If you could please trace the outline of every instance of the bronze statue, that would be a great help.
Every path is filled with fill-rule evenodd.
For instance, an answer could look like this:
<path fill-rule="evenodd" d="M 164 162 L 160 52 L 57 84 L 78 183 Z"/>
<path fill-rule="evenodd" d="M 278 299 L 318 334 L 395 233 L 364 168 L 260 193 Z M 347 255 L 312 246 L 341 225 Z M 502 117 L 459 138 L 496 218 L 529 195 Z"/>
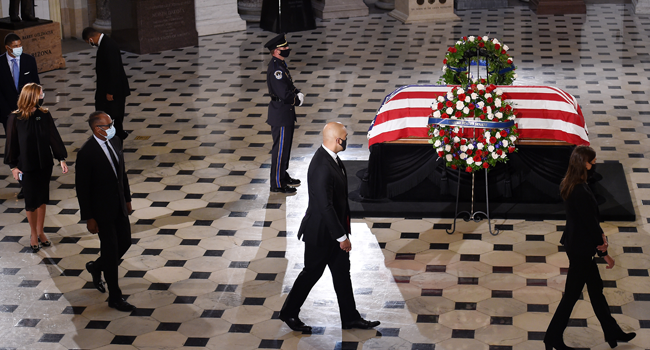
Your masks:
<path fill-rule="evenodd" d="M 34 15 L 34 0 L 10 0 L 9 12 L 10 16 L 10 20 L 13 22 L 20 22 L 22 16 L 22 20 L 27 21 L 39 21 Z M 19 16 L 19 6 L 21 10 L 21 16 Z"/>

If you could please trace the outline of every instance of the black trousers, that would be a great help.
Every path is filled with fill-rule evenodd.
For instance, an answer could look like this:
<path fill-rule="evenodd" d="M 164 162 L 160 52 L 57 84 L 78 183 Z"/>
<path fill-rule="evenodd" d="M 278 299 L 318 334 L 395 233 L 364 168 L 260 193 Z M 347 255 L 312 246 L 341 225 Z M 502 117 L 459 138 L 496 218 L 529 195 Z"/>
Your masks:
<path fill-rule="evenodd" d="M 590 257 L 588 258 L 578 258 L 570 259 L 569 270 L 568 270 L 564 294 L 550 323 L 545 335 L 544 342 L 554 344 L 563 343 L 563 333 L 567 326 L 570 316 L 575 305 L 581 294 L 585 284 L 586 284 L 592 307 L 602 327 L 606 340 L 611 339 L 615 339 L 623 333 L 616 321 L 612 316 L 607 302 L 603 292 L 603 282 L 600 276 L 596 262 Z"/>
<path fill-rule="evenodd" d="M 304 261 L 305 266 L 297 278 L 280 312 L 280 318 L 287 318 L 298 317 L 301 308 L 312 288 L 318 281 L 322 275 L 326 266 L 328 266 L 332 275 L 334 287 L 337 297 L 342 324 L 357 320 L 361 317 L 356 308 L 350 276 L 350 266 L 349 253 L 341 250 L 338 242 L 334 241 L 330 246 L 325 247 L 321 247 L 305 244 Z"/>
<path fill-rule="evenodd" d="M 95 100 L 95 106 L 96 110 L 104 111 L 106 113 L 113 119 L 116 130 L 116 135 L 122 139 L 126 138 L 126 132 L 125 134 L 123 124 L 125 112 L 126 97 L 114 96 L 114 101 L 109 101 L 104 98 L 98 99 Z"/>
<path fill-rule="evenodd" d="M 292 146 L 292 142 L 294 130 L 294 125 L 289 126 L 272 126 L 273 147 L 272 148 L 271 181 L 271 189 L 286 187 L 289 177 L 287 171 L 289 164 L 290 155 Z"/>
<path fill-rule="evenodd" d="M 108 288 L 110 301 L 114 301 L 118 300 L 122 297 L 122 293 L 118 283 L 118 267 L 123 256 L 128 250 L 131 245 L 131 230 L 128 217 L 120 216 L 112 220 L 98 220 L 100 247 L 101 255 L 94 263 L 103 271 Z"/>

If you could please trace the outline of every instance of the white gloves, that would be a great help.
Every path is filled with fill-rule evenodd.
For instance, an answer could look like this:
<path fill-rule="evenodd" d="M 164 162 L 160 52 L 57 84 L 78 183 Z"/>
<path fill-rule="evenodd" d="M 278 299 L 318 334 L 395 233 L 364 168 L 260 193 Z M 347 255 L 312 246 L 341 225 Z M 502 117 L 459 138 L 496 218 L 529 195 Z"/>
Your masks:
<path fill-rule="evenodd" d="M 304 94 L 302 93 L 298 93 L 297 95 L 300 101 L 299 107 L 300 105 L 301 107 L 304 101 Z"/>

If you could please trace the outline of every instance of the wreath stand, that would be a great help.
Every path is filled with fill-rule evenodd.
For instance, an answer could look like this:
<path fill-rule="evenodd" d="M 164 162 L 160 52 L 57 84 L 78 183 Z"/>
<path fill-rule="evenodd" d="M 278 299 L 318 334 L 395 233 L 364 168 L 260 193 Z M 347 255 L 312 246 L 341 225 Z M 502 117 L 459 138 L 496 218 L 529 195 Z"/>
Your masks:
<path fill-rule="evenodd" d="M 475 172 L 472 172 L 471 204 L 470 211 L 465 211 L 459 212 L 459 205 L 461 181 L 461 169 L 459 166 L 458 171 L 458 180 L 456 196 L 455 214 L 452 229 L 446 229 L 446 232 L 450 235 L 456 232 L 456 222 L 459 216 L 466 216 L 462 219 L 466 222 L 472 221 L 479 222 L 483 220 L 484 218 L 478 215 L 482 215 L 487 218 L 488 222 L 489 233 L 494 236 L 498 235 L 500 231 L 496 226 L 494 231 L 492 230 L 490 212 L 489 206 L 488 173 L 487 169 L 484 170 L 485 175 L 486 207 L 486 211 L 474 211 L 475 174 Z M 489 68 L 488 61 L 489 58 L 486 50 L 482 49 L 477 49 L 476 56 L 477 76 L 480 80 L 479 70 L 480 64 L 480 56 L 485 57 L 486 67 Z M 465 57 L 467 61 L 467 67 L 468 81 L 472 82 L 470 76 L 471 60 L 474 56 L 469 53 L 471 52 L 466 52 Z M 486 69 L 488 75 L 490 74 L 489 69 Z"/>

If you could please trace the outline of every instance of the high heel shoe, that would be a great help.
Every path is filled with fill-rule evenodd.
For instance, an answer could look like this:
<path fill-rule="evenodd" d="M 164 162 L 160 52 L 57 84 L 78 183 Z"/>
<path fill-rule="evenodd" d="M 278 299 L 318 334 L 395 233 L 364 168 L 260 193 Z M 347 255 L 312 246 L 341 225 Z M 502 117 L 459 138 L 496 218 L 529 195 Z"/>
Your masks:
<path fill-rule="evenodd" d="M 38 240 L 42 246 L 47 247 L 51 246 L 51 241 L 47 240 L 45 241 L 41 241 L 39 237 Z"/>
<path fill-rule="evenodd" d="M 617 347 L 619 341 L 622 342 L 628 342 L 633 339 L 635 338 L 636 334 L 635 332 L 632 332 L 628 333 L 624 333 L 613 340 L 606 340 L 610 347 L 613 348 Z"/>
<path fill-rule="evenodd" d="M 561 350 L 575 350 L 574 348 L 566 346 L 563 342 L 559 343 L 560 344 L 555 344 L 544 342 L 546 350 L 554 350 L 552 349 Z"/>
<path fill-rule="evenodd" d="M 40 245 L 36 244 L 38 245 L 31 245 L 32 252 L 35 253 L 39 251 L 40 249 Z"/>

